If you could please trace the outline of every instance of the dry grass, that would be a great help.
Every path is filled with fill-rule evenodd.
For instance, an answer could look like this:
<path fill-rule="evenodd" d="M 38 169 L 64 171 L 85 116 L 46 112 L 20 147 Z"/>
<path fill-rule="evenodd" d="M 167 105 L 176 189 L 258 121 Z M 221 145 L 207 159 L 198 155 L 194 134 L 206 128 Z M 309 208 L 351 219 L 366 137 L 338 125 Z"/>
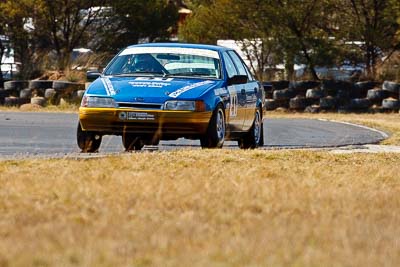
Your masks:
<path fill-rule="evenodd" d="M 387 113 L 365 114 L 361 114 L 351 113 L 347 114 L 331 113 L 320 113 L 316 114 L 302 113 L 269 112 L 267 112 L 265 117 L 272 118 L 295 118 L 318 119 L 324 119 L 341 121 L 354 123 L 370 127 L 384 131 L 391 135 L 388 139 L 383 141 L 382 144 L 387 145 L 400 145 L 400 113 Z"/>
<path fill-rule="evenodd" d="M 45 107 L 41 107 L 33 105 L 27 104 L 20 107 L 10 107 L 0 106 L 0 112 L 54 112 L 73 113 L 77 113 L 79 109 L 79 105 L 74 104 L 65 103 L 61 105 L 49 105 Z"/>
<path fill-rule="evenodd" d="M 328 152 L 296 151 L 185 150 L 172 152 L 136 153 L 115 157 L 85 160 L 60 159 L 38 160 L 2 161 L 0 167 L 0 266 L 400 266 L 400 154 L 373 154 L 333 155 Z"/>

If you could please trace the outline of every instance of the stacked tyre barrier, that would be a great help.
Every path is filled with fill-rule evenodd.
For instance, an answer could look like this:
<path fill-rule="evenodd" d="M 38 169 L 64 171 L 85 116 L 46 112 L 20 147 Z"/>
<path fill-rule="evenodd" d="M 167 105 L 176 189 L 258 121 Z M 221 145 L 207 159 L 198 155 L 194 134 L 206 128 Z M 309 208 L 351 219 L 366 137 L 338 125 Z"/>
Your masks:
<path fill-rule="evenodd" d="M 0 105 L 9 106 L 15 106 L 17 107 L 26 104 L 31 104 L 39 106 L 52 105 L 58 105 L 63 102 L 68 103 L 74 103 L 79 104 L 85 91 L 85 84 L 65 81 L 37 80 L 33 80 L 29 81 L 9 81 L 4 83 L 4 88 L 0 88 Z"/>
<path fill-rule="evenodd" d="M 400 102 L 399 98 L 400 90 L 400 83 L 389 81 L 385 81 L 381 83 L 373 81 L 364 81 L 353 83 L 345 81 L 329 80 L 323 80 L 321 81 L 276 81 L 263 83 L 266 98 L 265 103 L 265 109 L 268 111 L 279 109 L 286 109 L 296 111 L 301 111 L 313 113 L 323 111 L 354 112 L 382 112 L 399 111 L 400 107 Z"/>

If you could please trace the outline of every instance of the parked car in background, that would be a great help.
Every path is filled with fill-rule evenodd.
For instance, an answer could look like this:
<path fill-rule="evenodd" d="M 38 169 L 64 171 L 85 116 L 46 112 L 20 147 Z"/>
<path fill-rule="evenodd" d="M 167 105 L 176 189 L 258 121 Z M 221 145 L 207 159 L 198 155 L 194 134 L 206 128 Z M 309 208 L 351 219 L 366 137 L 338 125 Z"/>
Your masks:
<path fill-rule="evenodd" d="M 77 143 L 83 152 L 94 152 L 99 149 L 103 135 L 122 135 L 122 142 L 126 150 L 140 150 L 145 145 L 157 145 L 160 140 L 174 140 L 178 138 L 199 139 L 203 148 L 221 148 L 225 140 L 236 140 L 241 148 L 256 148 L 263 143 L 263 116 L 264 94 L 261 83 L 254 79 L 243 61 L 233 49 L 208 45 L 165 43 L 156 43 L 130 46 L 120 52 L 90 86 L 83 97 L 79 113 L 79 120 L 77 132 Z M 91 79 L 96 74 L 90 72 Z"/>
<path fill-rule="evenodd" d="M 21 64 L 22 63 L 16 62 L 15 63 L 14 56 L 14 51 L 10 45 L 10 41 L 8 37 L 4 35 L 0 35 L 0 42 L 2 43 L 4 50 L 2 51 L 3 53 L 2 58 L 0 58 L 0 70 L 2 73 L 3 80 L 7 81 L 13 79 L 13 77 L 19 73 L 19 68 Z"/>

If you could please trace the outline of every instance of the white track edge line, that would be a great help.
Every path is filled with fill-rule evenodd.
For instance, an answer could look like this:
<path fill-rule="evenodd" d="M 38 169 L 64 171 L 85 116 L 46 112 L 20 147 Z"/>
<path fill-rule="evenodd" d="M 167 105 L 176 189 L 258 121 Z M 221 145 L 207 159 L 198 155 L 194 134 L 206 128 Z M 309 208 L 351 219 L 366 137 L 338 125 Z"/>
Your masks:
<path fill-rule="evenodd" d="M 357 127 L 372 131 L 378 133 L 385 139 L 389 138 L 389 136 L 386 132 L 370 127 L 358 124 L 347 122 L 334 120 L 324 119 L 319 119 L 317 120 L 324 121 L 339 123 L 343 124 Z"/>

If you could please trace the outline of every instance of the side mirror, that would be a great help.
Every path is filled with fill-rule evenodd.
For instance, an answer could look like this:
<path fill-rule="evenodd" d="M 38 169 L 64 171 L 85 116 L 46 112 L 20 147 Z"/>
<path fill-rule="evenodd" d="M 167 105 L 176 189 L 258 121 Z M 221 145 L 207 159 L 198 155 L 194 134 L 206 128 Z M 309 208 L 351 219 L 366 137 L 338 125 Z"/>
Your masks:
<path fill-rule="evenodd" d="M 88 82 L 92 82 L 93 81 L 99 77 L 100 77 L 101 73 L 94 71 L 88 71 L 86 75 L 87 80 Z"/>
<path fill-rule="evenodd" d="M 228 87 L 229 85 L 244 84 L 248 82 L 248 78 L 247 75 L 236 75 L 230 78 L 228 78 Z"/>

